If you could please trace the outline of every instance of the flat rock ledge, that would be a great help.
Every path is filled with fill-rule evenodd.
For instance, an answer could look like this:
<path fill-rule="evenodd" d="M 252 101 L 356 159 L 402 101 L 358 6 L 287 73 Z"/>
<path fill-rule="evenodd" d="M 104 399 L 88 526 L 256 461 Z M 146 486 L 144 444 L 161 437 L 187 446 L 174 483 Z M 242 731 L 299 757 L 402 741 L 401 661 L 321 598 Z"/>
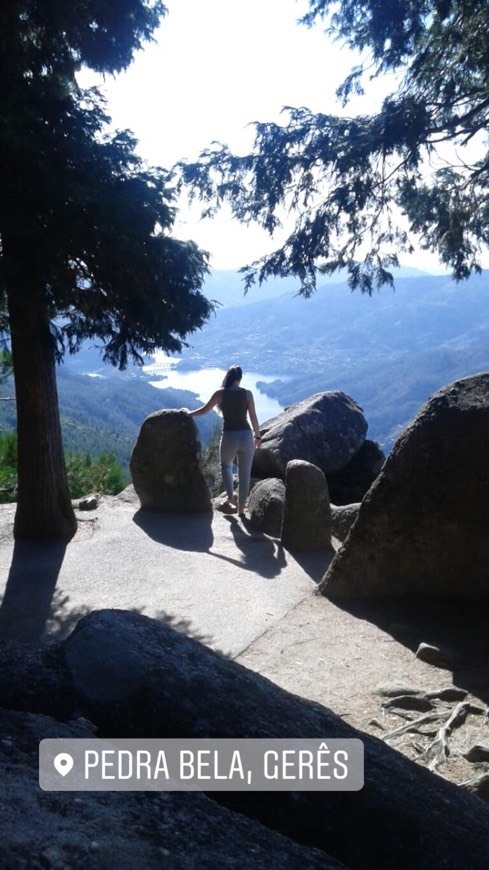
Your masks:
<path fill-rule="evenodd" d="M 281 690 L 273 683 L 214 652 L 159 621 L 126 611 L 102 610 L 86 615 L 62 644 L 28 654 L 7 646 L 0 648 L 0 695 L 4 706 L 45 715 L 54 713 L 67 722 L 80 717 L 92 723 L 100 737 L 183 737 L 362 738 L 365 752 L 365 785 L 360 792 L 212 793 L 218 804 L 200 795 L 141 797 L 138 804 L 135 795 L 112 796 L 118 809 L 109 834 L 116 838 L 123 829 L 129 839 L 137 831 L 144 843 L 144 860 L 155 867 L 157 858 L 147 847 L 167 850 L 178 862 L 176 839 L 171 840 L 169 820 L 175 818 L 175 831 L 185 831 L 177 846 L 191 854 L 192 845 L 206 843 L 200 866 L 238 866 L 235 845 L 242 849 L 239 866 L 304 867 L 395 868 L 433 867 L 451 870 L 486 868 L 489 851 L 489 808 L 478 798 L 418 766 L 377 739 L 353 729 L 330 710 Z M 50 794 L 40 800 L 48 810 L 64 817 L 55 823 L 65 830 L 74 814 L 74 795 Z M 264 842 L 248 823 L 251 818 L 264 838 L 263 827 L 282 837 L 275 842 L 281 859 L 274 861 L 269 839 L 266 852 L 252 851 Z M 208 858 L 212 821 L 229 827 L 217 843 L 214 858 Z M 78 805 L 76 832 L 86 823 L 90 829 L 93 803 Z M 112 864 L 89 862 L 91 866 L 140 866 L 137 860 L 124 864 L 115 850 Z M 140 816 L 125 813 L 124 803 L 143 808 Z M 231 822 L 236 812 L 249 818 L 238 829 Z M 12 802 L 8 811 L 22 819 L 24 810 Z M 16 756 L 16 763 L 30 766 L 29 753 Z M 44 841 L 46 849 L 53 840 L 52 828 Z M 216 814 L 204 821 L 212 802 Z M 42 723 L 37 736 L 50 736 Z M 280 850 L 287 837 L 291 853 Z M 94 820 L 94 842 L 101 834 Z M 189 825 L 190 809 L 195 806 L 196 814 Z M 226 806 L 233 816 L 222 814 Z M 131 822 L 139 818 L 135 831 Z M 183 862 L 172 866 L 193 866 Z"/>

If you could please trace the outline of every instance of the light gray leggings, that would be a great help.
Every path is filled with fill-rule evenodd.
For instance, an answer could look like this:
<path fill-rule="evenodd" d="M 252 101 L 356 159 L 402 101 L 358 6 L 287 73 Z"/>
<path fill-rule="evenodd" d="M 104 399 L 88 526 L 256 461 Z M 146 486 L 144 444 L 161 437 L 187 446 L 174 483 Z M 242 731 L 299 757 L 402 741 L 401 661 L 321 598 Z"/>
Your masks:
<path fill-rule="evenodd" d="M 226 431 L 222 433 L 220 445 L 220 455 L 223 484 L 229 499 L 233 498 L 233 461 L 237 457 L 238 473 L 238 503 L 240 509 L 244 509 L 250 486 L 251 470 L 254 452 L 254 440 L 252 431 L 247 429 L 236 431 Z"/>

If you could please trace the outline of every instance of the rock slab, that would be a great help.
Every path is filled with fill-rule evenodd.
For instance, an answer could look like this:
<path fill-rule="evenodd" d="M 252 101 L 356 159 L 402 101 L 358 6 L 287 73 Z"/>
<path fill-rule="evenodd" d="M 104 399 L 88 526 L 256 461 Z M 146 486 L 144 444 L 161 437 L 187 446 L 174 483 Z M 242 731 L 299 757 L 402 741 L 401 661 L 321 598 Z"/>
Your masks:
<path fill-rule="evenodd" d="M 144 870 L 240 867 L 280 870 L 297 867 L 339 870 L 341 865 L 318 850 L 304 847 L 244 816 L 231 811 L 201 793 L 153 793 L 149 800 L 147 794 L 134 792 L 49 792 L 40 790 L 38 769 L 39 741 L 44 738 L 91 738 L 94 732 L 81 720 L 65 724 L 43 715 L 0 709 L 2 741 L 0 757 L 2 836 L 0 842 L 0 864 L 4 870 L 44 868 L 48 870 L 113 870 Z"/>
<path fill-rule="evenodd" d="M 439 870 L 486 870 L 489 851 L 489 809 L 477 798 L 423 769 L 375 738 L 358 732 L 324 707 L 292 695 L 257 674 L 225 658 L 162 623 L 131 612 L 99 610 L 83 618 L 59 651 L 71 680 L 75 708 L 97 725 L 99 736 L 140 737 L 194 737 L 363 738 L 365 754 L 365 786 L 358 792 L 212 793 L 220 802 L 307 846 L 321 849 L 327 862 L 331 856 L 351 868 L 377 867 L 410 870 L 415 867 L 435 867 Z"/>
<path fill-rule="evenodd" d="M 328 474 L 328 484 L 331 500 L 335 505 L 342 506 L 360 502 L 380 472 L 385 462 L 385 456 L 378 443 L 367 439 L 350 461 L 342 470 L 334 474 Z"/>
<path fill-rule="evenodd" d="M 283 515 L 283 508 L 285 496 L 285 483 L 279 478 L 269 478 L 257 482 L 252 488 L 248 502 L 248 512 L 251 525 L 260 532 L 276 537 L 280 537 Z"/>
<path fill-rule="evenodd" d="M 321 392 L 299 403 L 292 405 L 260 427 L 262 438 L 261 446 L 255 453 L 252 474 L 258 478 L 277 477 L 284 479 L 287 463 L 292 460 L 301 459 L 316 465 L 326 474 L 336 472 L 347 465 L 363 444 L 368 425 L 359 405 L 342 391 Z"/>
<path fill-rule="evenodd" d="M 197 513 L 211 510 L 211 497 L 200 464 L 201 447 L 198 435 L 198 430 L 193 418 L 183 411 L 162 410 L 149 415 L 144 421 L 130 459 L 130 470 L 134 487 L 139 497 L 142 507 L 164 512 L 179 513 Z"/>
<path fill-rule="evenodd" d="M 362 502 L 358 517 L 345 543 L 333 560 L 320 586 L 320 591 L 332 599 L 387 595 L 418 595 L 460 598 L 489 598 L 489 470 L 488 447 L 489 419 L 489 373 L 482 373 L 458 381 L 437 392 L 425 405 L 395 444 L 381 472 Z"/>
<path fill-rule="evenodd" d="M 332 533 L 339 541 L 343 542 L 346 538 L 359 513 L 361 503 L 354 503 L 346 505 L 339 506 L 331 504 L 331 527 Z"/>
<path fill-rule="evenodd" d="M 325 475 L 316 465 L 300 460 L 292 460 L 287 465 L 285 483 L 285 496 L 281 534 L 281 541 L 285 548 L 311 551 L 331 548 L 331 510 L 328 487 Z"/>

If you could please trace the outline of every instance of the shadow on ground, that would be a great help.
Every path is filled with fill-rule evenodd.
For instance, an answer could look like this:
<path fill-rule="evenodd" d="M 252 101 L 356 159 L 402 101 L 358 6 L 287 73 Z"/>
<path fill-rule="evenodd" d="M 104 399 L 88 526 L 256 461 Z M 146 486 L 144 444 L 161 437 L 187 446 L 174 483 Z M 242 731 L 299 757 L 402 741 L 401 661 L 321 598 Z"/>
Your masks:
<path fill-rule="evenodd" d="M 57 582 L 66 551 L 67 541 L 16 541 L 14 548 L 12 561 L 3 599 L 0 608 L 0 639 L 15 639 L 21 642 L 28 642 L 37 640 L 44 634 L 45 627 L 52 612 L 52 604 Z"/>
<path fill-rule="evenodd" d="M 88 606 L 72 606 L 68 595 L 56 587 L 66 552 L 67 541 L 34 541 L 19 541 L 15 543 L 12 560 L 3 598 L 0 607 L 0 641 L 14 641 L 18 643 L 52 643 L 61 640 L 69 635 L 81 618 L 91 612 Z M 214 639 L 197 633 L 189 621 L 162 611 L 150 614 L 152 618 L 168 625 L 176 630 L 210 646 Z M 205 527 L 201 527 L 198 537 L 193 534 L 194 546 L 197 539 L 201 546 L 212 542 L 212 536 L 205 535 Z M 131 612 L 147 615 L 140 609 L 132 608 Z M 166 525 L 166 534 L 171 534 L 172 529 Z"/>
<path fill-rule="evenodd" d="M 53 599 L 51 611 L 46 624 L 44 633 L 39 639 L 44 643 L 52 643 L 61 641 L 71 633 L 80 619 L 90 613 L 91 609 L 87 607 L 75 608 L 70 608 L 70 601 L 69 596 L 63 596 L 56 591 Z M 148 614 L 142 609 L 134 607 L 129 609 L 129 612 L 144 616 L 166 625 L 183 634 L 209 646 L 213 644 L 214 639 L 209 635 L 202 634 L 195 630 L 190 620 L 172 615 L 162 610 Z M 96 610 L 105 609 L 101 607 Z"/>
<path fill-rule="evenodd" d="M 215 540 L 212 528 L 213 513 L 185 514 L 169 514 L 145 509 L 141 509 L 135 513 L 133 520 L 147 535 L 160 544 L 173 548 L 195 552 L 204 552 L 229 563 L 242 570 L 249 570 L 264 578 L 272 578 L 278 575 L 286 565 L 285 551 L 280 543 L 261 533 L 253 530 L 246 519 L 240 519 L 235 515 L 226 515 L 224 519 L 228 522 L 237 556 L 211 550 Z"/>
<path fill-rule="evenodd" d="M 450 600 L 431 597 L 421 598 L 408 597 L 376 598 L 352 601 L 334 600 L 335 605 L 355 616 L 375 624 L 392 636 L 395 640 L 415 652 L 421 642 L 438 647 L 447 654 L 450 664 L 445 670 L 452 674 L 454 684 L 468 691 L 484 703 L 489 704 L 489 601 L 478 601 Z"/>
<path fill-rule="evenodd" d="M 207 512 L 195 514 L 170 514 L 141 508 L 134 515 L 133 520 L 147 535 L 160 544 L 179 549 L 197 552 L 208 552 L 213 543 L 212 520 L 213 516 L 211 512 Z"/>
<path fill-rule="evenodd" d="M 323 578 L 336 552 L 333 548 L 316 551 L 300 551 L 295 549 L 290 551 L 292 556 L 302 569 L 315 583 L 319 583 Z"/>
<path fill-rule="evenodd" d="M 236 558 L 215 552 L 210 553 L 215 557 L 231 563 L 241 570 L 248 570 L 264 578 L 270 579 L 279 575 L 286 566 L 285 552 L 280 543 L 263 534 L 252 529 L 247 520 L 239 519 L 235 516 L 227 517 L 234 544 L 241 555 Z"/>

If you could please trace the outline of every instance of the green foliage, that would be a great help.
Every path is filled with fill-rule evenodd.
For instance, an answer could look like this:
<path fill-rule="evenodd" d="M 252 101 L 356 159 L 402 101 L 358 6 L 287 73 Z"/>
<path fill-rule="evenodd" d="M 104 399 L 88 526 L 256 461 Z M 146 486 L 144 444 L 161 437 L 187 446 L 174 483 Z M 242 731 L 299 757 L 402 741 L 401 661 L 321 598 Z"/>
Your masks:
<path fill-rule="evenodd" d="M 158 389 L 150 385 L 144 377 L 122 374 L 105 366 L 107 376 L 94 378 L 72 373 L 67 366 L 63 366 L 58 372 L 58 388 L 65 449 L 91 453 L 95 455 L 108 449 L 113 452 L 126 470 L 130 455 L 143 421 L 150 413 L 163 409 L 195 408 L 200 404 L 193 393 L 185 390 L 169 389 Z M 202 443 L 206 442 L 211 435 L 217 417 L 214 412 L 196 419 Z"/>
<path fill-rule="evenodd" d="M 208 267 L 207 256 L 192 242 L 182 242 L 170 236 L 176 215 L 175 196 L 164 170 L 148 167 L 136 153 L 136 139 L 127 131 L 110 132 L 103 96 L 95 88 L 81 89 L 75 75 L 84 66 L 109 75 L 125 69 L 143 43 L 150 39 L 166 10 L 161 0 L 48 0 L 2 0 L 0 7 L 0 172 L 3 182 L 0 203 L 0 334 L 10 332 L 16 388 L 19 447 L 19 492 L 15 537 L 69 535 L 74 527 L 64 473 L 58 408 L 54 382 L 54 360 L 76 351 L 85 338 L 100 339 L 105 360 L 121 369 L 158 349 L 180 351 L 187 335 L 204 325 L 213 307 L 200 291 Z M 47 453 L 43 447 L 48 439 L 52 449 Z M 44 500 L 46 509 L 34 511 Z"/>
<path fill-rule="evenodd" d="M 216 425 L 209 440 L 203 448 L 201 454 L 201 465 L 204 476 L 211 492 L 212 496 L 216 496 L 222 491 L 222 477 L 220 459 L 220 445 L 222 426 Z"/>
<path fill-rule="evenodd" d="M 121 367 L 160 347 L 172 351 L 181 350 L 183 337 L 204 323 L 212 307 L 198 290 L 207 269 L 206 257 L 192 242 L 180 242 L 168 236 L 175 217 L 174 196 L 163 170 L 148 168 L 136 154 L 136 140 L 125 130 L 110 135 L 102 97 L 95 89 L 81 91 L 73 74 L 82 62 L 91 64 L 93 44 L 77 32 L 55 30 L 60 25 L 53 10 L 47 14 L 43 3 L 26 4 L 24 14 L 0 16 L 0 32 L 5 28 L 9 44 L 26 49 L 13 58 L 5 43 L 0 54 L 2 121 L 0 128 L 0 170 L 3 181 L 3 194 L 0 206 L 0 230 L 2 238 L 2 290 L 28 299 L 34 288 L 42 292 L 51 314 L 63 315 L 64 320 L 53 328 L 58 354 L 76 350 L 83 339 L 95 336 L 103 340 L 105 359 Z M 127 41 L 138 42 L 139 36 L 113 21 L 115 39 L 124 36 L 119 54 L 106 57 L 105 72 L 119 68 L 124 56 L 129 61 Z M 101 30 L 107 4 L 91 2 L 92 12 Z M 50 31 L 47 45 L 33 37 L 38 28 Z M 125 7 L 144 8 L 140 0 L 127 0 Z M 72 7 L 85 7 L 81 0 Z M 24 29 L 24 15 L 30 26 Z"/>
<path fill-rule="evenodd" d="M 78 357 L 73 357 L 58 369 L 57 378 L 64 452 L 87 453 L 96 456 L 110 450 L 127 473 L 130 456 L 143 420 L 150 414 L 161 409 L 196 408 L 200 403 L 193 392 L 169 388 L 158 389 L 150 385 L 145 377 L 132 373 L 121 373 L 109 366 L 103 366 L 103 376 L 90 377 L 71 370 L 72 359 L 75 363 Z M 0 434 L 14 431 L 17 425 L 15 401 L 0 401 Z M 217 416 L 213 413 L 195 419 L 200 433 L 201 442 L 205 444 L 212 436 Z M 13 384 L 9 380 L 4 390 L 13 396 Z M 95 360 L 86 360 L 88 368 Z"/>
<path fill-rule="evenodd" d="M 12 356 L 9 350 L 4 349 L 0 351 L 0 385 L 6 381 L 11 377 L 12 373 Z"/>
<path fill-rule="evenodd" d="M 103 493 L 114 495 L 122 491 L 130 481 L 123 473 L 112 452 L 101 453 L 95 461 L 88 453 L 74 453 L 68 452 L 66 456 L 66 467 L 71 498 L 78 498 L 94 492 Z"/>
<path fill-rule="evenodd" d="M 2 0 L 0 11 L 0 55 L 16 70 L 29 69 L 33 77 L 41 77 L 47 80 L 56 75 L 66 75 L 83 64 L 97 71 L 112 74 L 121 71 L 129 65 L 135 53 L 153 34 L 166 10 L 161 0 L 118 0 L 117 5 L 99 0 L 74 0 L 70 3 L 59 0 Z M 8 44 L 8 36 L 15 33 L 15 44 Z"/>
<path fill-rule="evenodd" d="M 8 433 L 8 434 L 0 438 L 0 464 L 8 466 L 16 470 L 17 466 L 17 439 L 14 433 Z"/>
<path fill-rule="evenodd" d="M 77 452 L 67 451 L 65 458 L 70 494 L 73 499 L 95 492 L 114 495 L 120 492 L 129 482 L 129 478 L 111 451 L 101 452 L 95 460 L 88 452 Z M 16 501 L 17 471 L 17 437 L 15 433 L 10 433 L 0 438 L 0 503 Z"/>
<path fill-rule="evenodd" d="M 237 219 L 244 223 L 257 222 L 273 234 L 285 206 L 298 215 L 293 232 L 280 249 L 243 269 L 246 287 L 274 276 L 296 275 L 301 281 L 301 293 L 307 297 L 315 289 L 318 269 L 327 275 L 346 267 L 350 286 L 371 294 L 374 287 L 392 282 L 391 268 L 397 265 L 399 252 L 412 251 L 414 242 L 437 254 L 458 281 L 479 270 L 480 253 L 489 243 L 489 152 L 486 145 L 489 122 L 489 4 L 483 0 L 310 0 L 310 10 L 302 22 L 311 26 L 318 18 L 326 21 L 329 34 L 363 52 L 365 60 L 355 68 L 337 94 L 346 105 L 352 92 L 363 93 L 363 81 L 387 72 L 396 73 L 398 85 L 376 114 L 351 117 L 313 113 L 306 108 L 285 108 L 285 124 L 257 123 L 253 153 L 235 156 L 224 144 L 205 149 L 197 163 L 181 163 L 177 169 L 181 184 L 189 185 L 191 192 L 209 203 L 205 213 L 212 213 L 227 201 Z"/>
<path fill-rule="evenodd" d="M 9 502 L 15 499 L 15 492 L 17 481 L 17 439 L 14 433 L 10 433 L 0 438 L 0 503 L 4 503 Z"/>

